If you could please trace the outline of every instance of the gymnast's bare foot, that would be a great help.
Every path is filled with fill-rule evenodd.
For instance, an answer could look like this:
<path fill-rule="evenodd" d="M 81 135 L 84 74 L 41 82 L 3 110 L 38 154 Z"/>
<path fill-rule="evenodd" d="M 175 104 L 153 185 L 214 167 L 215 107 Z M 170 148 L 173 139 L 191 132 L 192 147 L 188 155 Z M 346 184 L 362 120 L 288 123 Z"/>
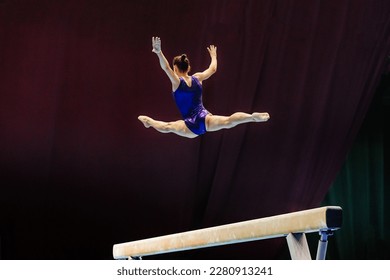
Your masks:
<path fill-rule="evenodd" d="M 140 115 L 138 118 L 144 125 L 147 129 L 148 128 L 152 125 L 149 123 L 153 120 L 151 118 L 146 116 Z"/>
<path fill-rule="evenodd" d="M 256 112 L 252 114 L 252 116 L 256 123 L 257 122 L 263 122 L 268 121 L 268 120 L 270 117 L 268 113 L 256 113 Z"/>

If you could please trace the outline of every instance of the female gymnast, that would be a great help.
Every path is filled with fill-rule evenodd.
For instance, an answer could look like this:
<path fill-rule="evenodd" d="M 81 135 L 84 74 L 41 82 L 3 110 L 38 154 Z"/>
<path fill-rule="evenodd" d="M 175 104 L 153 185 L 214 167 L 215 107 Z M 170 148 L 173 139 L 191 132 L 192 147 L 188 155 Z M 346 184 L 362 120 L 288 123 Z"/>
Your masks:
<path fill-rule="evenodd" d="M 207 132 L 217 131 L 223 129 L 228 129 L 240 124 L 251 122 L 263 122 L 269 120 L 269 113 L 256 113 L 251 114 L 240 112 L 233 113 L 231 116 L 222 116 L 214 115 L 207 111 L 203 105 L 202 98 L 202 82 L 207 79 L 215 73 L 217 69 L 217 47 L 211 44 L 207 49 L 211 58 L 211 62 L 209 66 L 205 71 L 196 73 L 191 76 L 189 74 L 191 68 L 189 60 L 185 54 L 174 57 L 173 62 L 173 71 L 161 50 L 161 39 L 158 37 L 152 37 L 153 52 L 157 54 L 161 68 L 163 69 L 168 76 L 172 84 L 172 90 L 174 99 L 183 119 L 170 122 L 155 120 L 147 116 L 140 115 L 138 119 L 143 123 L 146 128 L 152 127 L 162 133 L 174 133 L 183 137 L 194 138 Z"/>

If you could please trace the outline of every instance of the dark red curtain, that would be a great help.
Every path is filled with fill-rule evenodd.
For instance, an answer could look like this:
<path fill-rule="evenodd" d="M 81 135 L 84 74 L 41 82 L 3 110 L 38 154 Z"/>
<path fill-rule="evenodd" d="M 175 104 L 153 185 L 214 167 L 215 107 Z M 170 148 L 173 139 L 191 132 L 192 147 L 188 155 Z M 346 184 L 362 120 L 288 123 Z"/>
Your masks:
<path fill-rule="evenodd" d="M 79 1 L 1 0 L 0 6 L 0 257 L 6 259 L 111 259 L 112 244 L 160 235 L 306 209 L 319 206 L 339 170 L 363 120 L 390 51 L 390 3 L 386 0 L 289 1 L 261 0 L 232 1 L 83 0 Z M 136 117 L 141 114 L 164 120 L 176 120 L 180 116 L 172 100 L 170 83 L 151 50 L 151 36 L 161 36 L 163 52 L 170 60 L 175 54 L 188 53 L 194 72 L 204 70 L 209 64 L 207 45 L 214 44 L 218 46 L 218 72 L 204 83 L 204 101 L 206 108 L 214 114 L 228 115 L 236 111 L 270 112 L 271 118 L 267 123 L 242 125 L 230 130 L 210 133 L 195 139 L 186 139 L 144 128 Z M 286 245 L 282 238 L 251 243 L 159 256 L 165 258 L 270 259 L 279 258 Z"/>

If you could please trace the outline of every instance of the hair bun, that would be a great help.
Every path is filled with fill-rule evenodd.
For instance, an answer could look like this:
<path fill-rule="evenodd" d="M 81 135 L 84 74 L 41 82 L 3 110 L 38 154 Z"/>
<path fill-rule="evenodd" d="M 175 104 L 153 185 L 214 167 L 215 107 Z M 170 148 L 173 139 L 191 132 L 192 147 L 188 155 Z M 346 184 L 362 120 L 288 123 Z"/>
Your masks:
<path fill-rule="evenodd" d="M 173 65 L 176 65 L 178 68 L 180 72 L 185 73 L 187 72 L 190 66 L 190 63 L 188 58 L 186 54 L 180 54 L 182 55 L 175 56 L 173 60 Z"/>

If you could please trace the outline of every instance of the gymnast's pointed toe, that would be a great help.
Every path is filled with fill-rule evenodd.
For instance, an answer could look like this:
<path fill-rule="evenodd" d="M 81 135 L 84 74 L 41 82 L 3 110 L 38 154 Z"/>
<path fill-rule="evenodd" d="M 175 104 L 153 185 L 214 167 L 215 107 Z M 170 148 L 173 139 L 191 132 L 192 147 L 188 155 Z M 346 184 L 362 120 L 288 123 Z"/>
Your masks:
<path fill-rule="evenodd" d="M 150 126 L 150 118 L 146 116 L 142 115 L 140 115 L 139 117 L 138 115 L 138 120 L 139 120 L 143 123 L 146 128 L 149 128 Z"/>
<path fill-rule="evenodd" d="M 269 120 L 270 118 L 270 117 L 268 113 L 253 113 L 252 115 L 256 122 L 264 122 Z"/>

